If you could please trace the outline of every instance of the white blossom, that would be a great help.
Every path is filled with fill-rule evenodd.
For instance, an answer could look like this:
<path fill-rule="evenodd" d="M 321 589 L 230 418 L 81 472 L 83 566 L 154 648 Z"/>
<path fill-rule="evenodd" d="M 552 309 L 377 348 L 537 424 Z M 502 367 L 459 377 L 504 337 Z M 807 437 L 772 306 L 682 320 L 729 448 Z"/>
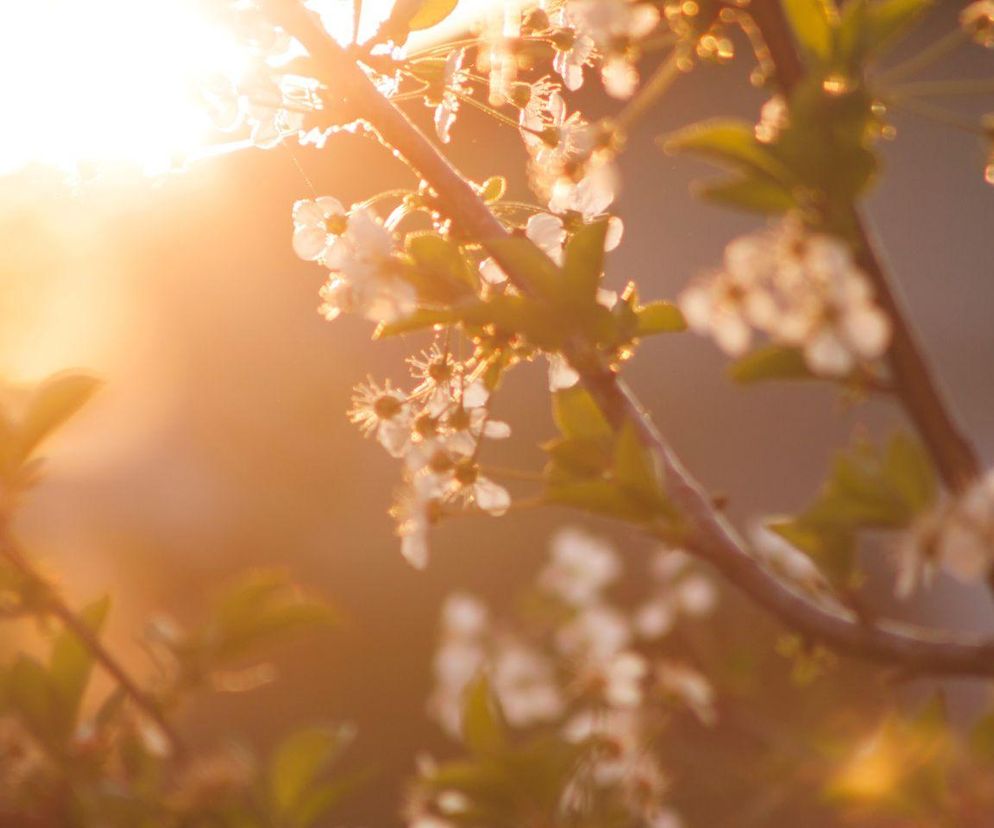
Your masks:
<path fill-rule="evenodd" d="M 565 709 L 565 701 L 557 682 L 551 662 L 535 650 L 515 642 L 508 642 L 498 648 L 493 664 L 493 688 L 500 702 L 501 708 L 509 723 L 518 728 L 558 719 Z"/>
<path fill-rule="evenodd" d="M 608 542 L 577 528 L 569 527 L 559 531 L 552 540 L 551 560 L 539 576 L 539 584 L 572 606 L 579 607 L 588 606 L 599 599 L 604 589 L 620 577 L 621 566 L 616 552 Z"/>
<path fill-rule="evenodd" d="M 775 343 L 800 348 L 811 372 L 826 377 L 842 377 L 884 355 L 890 340 L 890 320 L 875 302 L 869 282 L 854 262 L 848 246 L 841 238 L 806 231 L 797 221 L 789 218 L 771 231 L 736 239 L 726 248 L 724 270 L 690 285 L 678 300 L 691 329 L 713 337 L 721 348 L 734 357 L 742 354 L 751 346 L 754 330 L 765 334 Z"/>

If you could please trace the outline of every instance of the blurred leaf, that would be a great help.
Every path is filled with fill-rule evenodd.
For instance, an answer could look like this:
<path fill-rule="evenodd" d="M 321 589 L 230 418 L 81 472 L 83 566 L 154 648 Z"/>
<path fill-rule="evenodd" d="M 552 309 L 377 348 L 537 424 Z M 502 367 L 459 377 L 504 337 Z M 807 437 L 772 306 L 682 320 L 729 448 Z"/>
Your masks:
<path fill-rule="evenodd" d="M 782 5 L 800 46 L 811 55 L 823 61 L 827 60 L 831 53 L 833 38 L 833 24 L 837 18 L 837 12 L 831 0 L 782 0 Z"/>
<path fill-rule="evenodd" d="M 24 463 L 42 442 L 71 417 L 85 404 L 100 386 L 100 382 L 93 377 L 81 374 L 61 374 L 46 380 L 36 389 L 29 402 L 26 414 L 16 430 L 14 460 L 16 464 Z"/>
<path fill-rule="evenodd" d="M 589 394 L 580 385 L 553 393 L 553 418 L 560 431 L 565 437 L 586 440 L 611 439 L 612 429 L 597 405 Z"/>
<path fill-rule="evenodd" d="M 604 218 L 588 224 L 581 225 L 571 236 L 565 247 L 563 270 L 567 300 L 581 304 L 593 303 L 603 270 L 605 241 L 608 225 L 608 219 Z"/>
<path fill-rule="evenodd" d="M 613 480 L 586 479 L 550 482 L 547 488 L 545 497 L 550 502 L 617 519 L 622 521 L 641 522 L 647 518 L 647 510 L 639 504 L 635 504 L 630 496 L 619 488 Z"/>
<path fill-rule="evenodd" d="M 226 661 L 243 656 L 250 650 L 279 634 L 308 628 L 334 626 L 339 620 L 337 612 L 325 602 L 308 596 L 292 583 L 286 573 L 281 570 L 262 570 L 249 573 L 226 591 L 218 602 L 212 618 L 201 632 L 201 644 L 207 648 L 207 655 L 217 666 Z"/>
<path fill-rule="evenodd" d="M 473 753 L 482 755 L 498 752 L 507 745 L 500 714 L 486 677 L 480 676 L 466 689 L 462 711 L 462 735 L 466 744 Z"/>
<path fill-rule="evenodd" d="M 550 455 L 553 468 L 549 474 L 550 480 L 597 476 L 603 475 L 611 465 L 612 460 L 610 443 L 604 439 L 571 439 L 561 438 L 545 443 L 542 448 Z"/>
<path fill-rule="evenodd" d="M 619 433 L 615 445 L 613 461 L 613 471 L 615 480 L 625 493 L 639 506 L 644 506 L 650 513 L 658 511 L 663 499 L 661 484 L 661 475 L 652 452 L 642 443 L 635 426 L 631 421 L 626 421 Z"/>
<path fill-rule="evenodd" d="M 911 29 L 933 4 L 933 0 L 851 0 L 843 9 L 842 21 L 839 33 L 840 49 L 844 57 L 857 61 L 870 57 L 879 57 L 904 34 Z"/>
<path fill-rule="evenodd" d="M 687 329 L 686 321 L 680 309 L 673 303 L 661 300 L 657 300 L 637 308 L 636 313 L 637 318 L 636 337 L 643 337 L 662 333 L 681 332 Z"/>
<path fill-rule="evenodd" d="M 83 697 L 92 671 L 93 656 L 75 634 L 68 630 L 63 630 L 54 641 L 50 658 L 49 671 L 52 682 L 61 699 L 69 729 L 75 724 Z M 95 636 L 99 636 L 110 608 L 110 597 L 106 596 L 79 611 L 79 617 Z"/>
<path fill-rule="evenodd" d="M 767 147 L 755 138 L 753 125 L 747 122 L 727 119 L 714 119 L 689 126 L 671 135 L 662 142 L 665 151 L 673 153 L 691 153 L 721 165 L 743 170 L 785 184 L 791 181 L 791 173 Z"/>
<path fill-rule="evenodd" d="M 933 471 L 922 448 L 909 436 L 898 433 L 892 437 L 883 451 L 865 442 L 859 442 L 835 457 L 830 475 L 816 499 L 797 517 L 770 522 L 769 528 L 817 560 L 828 575 L 838 583 L 848 583 L 855 568 L 855 544 L 858 531 L 865 529 L 901 529 L 909 526 L 916 516 L 933 503 L 937 488 Z"/>
<path fill-rule="evenodd" d="M 937 483 L 935 474 L 930 458 L 922 445 L 905 432 L 897 432 L 892 437 L 887 447 L 886 466 L 887 477 L 900 492 L 912 513 L 917 514 L 928 508 L 935 502 L 937 495 Z"/>
<path fill-rule="evenodd" d="M 790 211 L 798 205 L 790 189 L 769 178 L 743 177 L 741 178 L 701 184 L 696 188 L 699 196 L 705 200 L 719 204 L 762 214 L 777 215 Z"/>
<path fill-rule="evenodd" d="M 729 377 L 738 383 L 747 384 L 771 380 L 808 379 L 815 378 L 807 366 L 802 352 L 798 348 L 775 345 L 771 345 L 756 350 L 737 360 L 728 367 Z"/>
<path fill-rule="evenodd" d="M 319 785 L 320 778 L 353 739 L 354 731 L 350 726 L 327 727 L 317 726 L 299 730 L 286 737 L 277 748 L 272 760 L 269 773 L 270 795 L 277 813 L 291 825 L 304 827 L 317 819 L 337 800 L 330 792 L 339 793 L 334 786 Z"/>
<path fill-rule="evenodd" d="M 45 745 L 59 745 L 68 733 L 67 725 L 69 718 L 65 705 L 56 686 L 42 664 L 23 653 L 18 655 L 4 675 L 4 698 L 6 703 L 20 714 L 26 727 Z"/>

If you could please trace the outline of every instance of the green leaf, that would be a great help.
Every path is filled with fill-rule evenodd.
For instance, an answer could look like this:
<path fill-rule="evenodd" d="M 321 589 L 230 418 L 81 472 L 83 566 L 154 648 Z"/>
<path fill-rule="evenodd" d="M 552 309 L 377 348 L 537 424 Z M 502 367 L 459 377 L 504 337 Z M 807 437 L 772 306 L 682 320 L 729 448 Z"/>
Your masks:
<path fill-rule="evenodd" d="M 609 219 L 604 218 L 588 224 L 582 225 L 574 232 L 565 247 L 563 270 L 566 299 L 582 304 L 594 303 L 604 266 L 604 248 Z"/>
<path fill-rule="evenodd" d="M 937 492 L 934 474 L 922 448 L 906 435 L 898 434 L 891 438 L 885 452 L 862 441 L 835 456 L 830 476 L 813 502 L 798 516 L 773 522 L 768 527 L 817 560 L 829 576 L 839 583 L 848 584 L 854 572 L 858 531 L 869 529 L 897 530 L 909 526 L 917 515 L 933 503 Z"/>
<path fill-rule="evenodd" d="M 70 728 L 75 724 L 83 697 L 92 671 L 93 658 L 90 652 L 70 630 L 63 630 L 54 642 L 50 658 L 49 671 L 53 685 L 58 693 Z M 104 597 L 83 609 L 79 614 L 81 620 L 94 635 L 99 636 L 110 608 L 110 597 Z"/>
<path fill-rule="evenodd" d="M 260 570 L 248 574 L 225 592 L 216 607 L 213 617 L 201 633 L 201 645 L 215 665 L 244 656 L 248 651 L 279 634 L 309 628 L 334 626 L 339 620 L 337 612 L 325 602 L 308 596 L 298 589 L 283 570 Z"/>
<path fill-rule="evenodd" d="M 447 309 L 434 309 L 420 308 L 407 316 L 395 322 L 389 323 L 380 323 L 374 331 L 373 338 L 379 340 L 420 330 L 440 324 L 449 324 L 457 318 L 454 311 Z"/>
<path fill-rule="evenodd" d="M 550 479 L 565 480 L 576 478 L 601 476 L 610 468 L 612 460 L 610 444 L 604 439 L 566 439 L 562 438 L 544 443 L 543 448 L 549 455 L 552 462 L 551 468 L 546 472 Z"/>
<path fill-rule="evenodd" d="M 630 498 L 639 506 L 643 506 L 654 512 L 662 500 L 661 475 L 654 455 L 641 441 L 635 426 L 631 421 L 626 421 L 618 435 L 615 445 L 613 460 L 613 472 L 615 481 Z"/>
<path fill-rule="evenodd" d="M 744 121 L 725 119 L 714 119 L 689 126 L 671 135 L 662 142 L 664 150 L 671 153 L 691 153 L 723 166 L 745 171 L 763 177 L 767 177 L 786 185 L 792 181 L 791 173 L 766 146 L 755 138 L 753 125 Z"/>
<path fill-rule="evenodd" d="M 833 25 L 837 19 L 837 11 L 831 0 L 782 0 L 782 6 L 796 37 L 798 44 L 811 55 L 823 61 L 827 60 L 831 53 L 833 41 Z"/>
<path fill-rule="evenodd" d="M 16 431 L 16 462 L 22 462 L 28 459 L 41 443 L 81 408 L 100 386 L 100 382 L 91 376 L 82 374 L 68 373 L 49 378 L 36 389 L 29 402 L 26 414 Z"/>
<path fill-rule="evenodd" d="M 409 21 L 408 26 L 411 31 L 416 31 L 426 29 L 436 25 L 448 17 L 456 8 L 458 0 L 423 0 Z"/>
<path fill-rule="evenodd" d="M 422 299 L 431 302 L 451 303 L 475 293 L 477 279 L 456 242 L 429 231 L 417 231 L 407 234 L 405 241 L 406 250 L 416 264 L 414 272 L 408 274 Z"/>
<path fill-rule="evenodd" d="M 501 176 L 492 176 L 484 181 L 481 186 L 480 195 L 483 200 L 489 204 L 500 200 L 505 194 L 507 187 L 507 182 L 505 178 Z"/>
<path fill-rule="evenodd" d="M 798 205 L 792 191 L 770 178 L 744 177 L 735 179 L 699 184 L 696 188 L 697 195 L 703 199 L 722 205 L 769 215 L 777 215 L 790 211 Z"/>
<path fill-rule="evenodd" d="M 611 427 L 590 395 L 580 385 L 567 389 L 558 391 L 553 394 L 553 418 L 561 433 L 567 438 L 585 440 L 610 440 L 612 435 Z"/>
<path fill-rule="evenodd" d="M 483 245 L 505 271 L 523 272 L 527 274 L 530 283 L 538 288 L 541 293 L 549 294 L 554 290 L 560 279 L 560 271 L 544 252 L 527 238 L 516 237 L 489 240 L 485 241 Z"/>
<path fill-rule="evenodd" d="M 839 39 L 843 55 L 853 61 L 879 57 L 917 23 L 934 4 L 932 0 L 853 0 L 844 7 Z"/>
<path fill-rule="evenodd" d="M 808 368 L 802 352 L 797 348 L 774 345 L 770 345 L 756 350 L 737 360 L 728 367 L 729 378 L 739 383 L 748 384 L 772 380 L 811 379 L 815 378 Z"/>
<path fill-rule="evenodd" d="M 642 337 L 665 333 L 681 332 L 686 330 L 687 325 L 683 314 L 675 304 L 667 301 L 657 300 L 641 306 L 636 309 L 637 322 L 635 336 Z"/>
<path fill-rule="evenodd" d="M 48 745 L 60 745 L 68 731 L 69 716 L 59 693 L 47 671 L 37 660 L 20 653 L 5 674 L 5 701 L 19 713 L 25 725 L 37 739 Z"/>
<path fill-rule="evenodd" d="M 904 432 L 897 432 L 892 437 L 888 445 L 886 459 L 886 473 L 888 478 L 899 491 L 912 513 L 920 513 L 933 505 L 937 497 L 938 486 L 933 466 L 925 449 L 919 442 Z"/>
<path fill-rule="evenodd" d="M 623 521 L 642 522 L 646 520 L 649 512 L 642 504 L 638 504 L 612 480 L 598 479 L 585 479 L 551 482 L 547 487 L 545 497 L 548 502 L 570 507 Z"/>
<path fill-rule="evenodd" d="M 466 689 L 462 710 L 462 737 L 468 748 L 475 754 L 482 755 L 497 753 L 507 744 L 503 724 L 488 681 L 484 676 L 480 676 Z"/>
<path fill-rule="evenodd" d="M 348 726 L 316 726 L 299 730 L 286 737 L 277 748 L 271 761 L 269 775 L 270 796 L 277 813 L 295 825 L 303 825 L 321 816 L 321 810 L 314 807 L 312 795 L 321 777 L 353 739 L 354 729 Z M 306 811 L 307 820 L 299 819 L 302 809 Z M 334 803 L 328 800 L 327 807 Z"/>

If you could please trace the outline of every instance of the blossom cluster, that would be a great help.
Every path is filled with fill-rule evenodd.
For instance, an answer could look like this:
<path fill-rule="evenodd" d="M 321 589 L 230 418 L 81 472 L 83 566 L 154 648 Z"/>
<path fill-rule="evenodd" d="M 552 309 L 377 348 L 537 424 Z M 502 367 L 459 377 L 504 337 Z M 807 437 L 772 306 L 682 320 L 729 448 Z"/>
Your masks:
<path fill-rule="evenodd" d="M 464 696 L 480 675 L 486 677 L 507 723 L 513 728 L 551 727 L 568 743 L 589 748 L 562 793 L 564 810 L 580 808 L 590 791 L 613 790 L 627 805 L 634 816 L 648 824 L 664 825 L 671 812 L 662 804 L 668 783 L 651 745 L 660 702 L 671 702 L 690 710 L 706 725 L 714 720 L 713 693 L 706 679 L 686 664 L 650 657 L 645 647 L 669 633 L 680 616 L 699 617 L 711 612 L 717 597 L 711 582 L 694 569 L 688 556 L 679 550 L 661 549 L 650 559 L 647 595 L 635 606 L 613 602 L 607 593 L 623 576 L 621 559 L 610 543 L 579 529 L 565 528 L 553 538 L 550 559 L 537 576 L 537 600 L 549 620 L 530 630 L 525 623 L 495 620 L 482 602 L 465 592 L 451 595 L 443 606 L 440 643 L 434 660 L 435 683 L 429 702 L 429 713 L 456 739 L 461 735 Z M 432 803 L 421 803 L 412 826 L 441 828 L 448 823 L 424 821 L 439 818 Z"/>
<path fill-rule="evenodd" d="M 495 516 L 505 513 L 512 503 L 507 490 L 484 474 L 478 457 L 483 439 L 506 439 L 510 434 L 510 425 L 492 418 L 488 406 L 490 392 L 479 376 L 485 365 L 472 360 L 458 360 L 449 349 L 436 343 L 420 356 L 410 358 L 409 364 L 416 386 L 410 391 L 399 390 L 388 381 L 379 384 L 371 380 L 357 387 L 349 417 L 368 436 L 374 437 L 390 455 L 403 461 L 404 479 L 393 508 L 404 557 L 417 568 L 425 567 L 428 557 L 428 536 L 431 525 L 453 507 L 473 507 Z"/>
<path fill-rule="evenodd" d="M 960 495 L 940 504 L 920 517 L 899 544 L 897 594 L 908 597 L 920 582 L 930 580 L 937 566 L 941 566 L 965 583 L 978 583 L 988 577 L 994 567 L 994 471 L 988 471 Z"/>
<path fill-rule="evenodd" d="M 736 357 L 745 353 L 752 343 L 754 330 L 765 334 L 774 343 L 801 349 L 809 371 L 825 377 L 843 377 L 883 356 L 890 342 L 890 321 L 874 300 L 872 288 L 844 240 L 830 235 L 810 232 L 791 216 L 770 229 L 735 239 L 725 250 L 723 269 L 697 281 L 685 289 L 678 301 L 691 329 L 712 337 L 725 352 Z"/>
<path fill-rule="evenodd" d="M 293 208 L 293 248 L 297 255 L 306 260 L 318 262 L 329 270 L 328 279 L 319 292 L 322 302 L 320 312 L 329 321 L 344 313 L 358 313 L 376 322 L 392 322 L 412 312 L 418 306 L 415 288 L 401 276 L 403 271 L 395 238 L 389 228 L 368 208 L 356 207 L 346 211 L 340 201 L 329 195 L 297 201 Z"/>

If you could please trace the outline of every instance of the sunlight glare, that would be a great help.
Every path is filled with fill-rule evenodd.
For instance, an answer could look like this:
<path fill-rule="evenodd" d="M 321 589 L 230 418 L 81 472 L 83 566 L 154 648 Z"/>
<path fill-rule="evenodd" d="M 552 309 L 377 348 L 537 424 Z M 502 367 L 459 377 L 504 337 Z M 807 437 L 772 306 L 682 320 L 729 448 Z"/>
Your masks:
<path fill-rule="evenodd" d="M 0 4 L 0 100 L 10 119 L 0 142 L 0 175 L 36 162 L 74 172 L 86 164 L 135 164 L 148 172 L 162 172 L 218 138 L 198 93 L 200 82 L 218 73 L 238 78 L 251 58 L 230 32 L 209 19 L 201 0 L 33 0 L 21 3 Z M 326 23 L 332 22 L 336 29 L 351 32 L 351 3 L 337 2 L 321 10 Z"/>

